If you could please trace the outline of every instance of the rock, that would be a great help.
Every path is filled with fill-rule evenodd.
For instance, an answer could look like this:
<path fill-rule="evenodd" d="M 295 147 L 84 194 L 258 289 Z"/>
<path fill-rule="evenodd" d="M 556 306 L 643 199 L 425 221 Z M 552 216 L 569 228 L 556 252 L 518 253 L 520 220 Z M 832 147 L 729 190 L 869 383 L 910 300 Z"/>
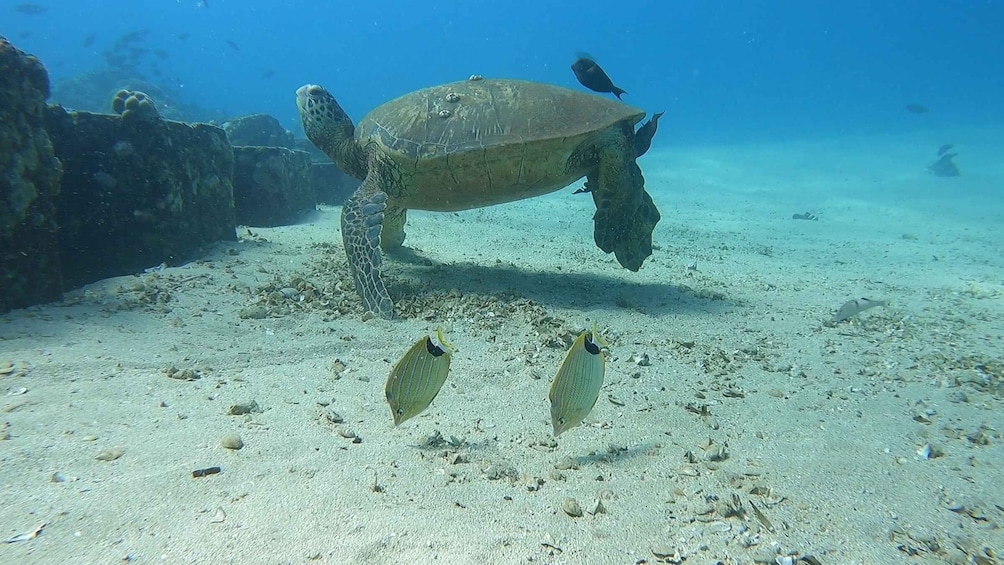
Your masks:
<path fill-rule="evenodd" d="M 254 226 L 267 227 L 294 223 L 307 211 L 315 209 L 316 199 L 310 175 L 310 157 L 304 152 L 277 147 L 237 146 L 234 150 L 235 160 L 234 183 L 234 199 L 237 223 Z"/>
<path fill-rule="evenodd" d="M 49 94 L 49 80 L 46 70 L 38 59 L 20 51 L 4 38 L 0 36 L 0 266 L 0 313 L 13 309 L 60 299 L 62 293 L 56 209 L 60 186 L 61 164 L 55 156 L 52 144 L 44 129 L 45 101 Z"/>
<path fill-rule="evenodd" d="M 46 112 L 46 126 L 57 156 L 64 164 L 63 184 L 58 206 L 60 251 L 65 288 L 73 288 L 108 277 L 134 273 L 161 263 L 176 265 L 195 257 L 206 245 L 222 240 L 236 241 L 233 200 L 233 151 L 222 129 L 206 124 L 188 124 L 160 119 L 127 119 L 114 115 L 73 112 L 51 105 Z"/>
<path fill-rule="evenodd" d="M 241 437 L 236 434 L 227 434 L 221 438 L 221 446 L 226 449 L 233 450 L 239 450 L 243 448 L 244 444 Z"/>
<path fill-rule="evenodd" d="M 233 146 L 261 146 L 293 148 L 294 144 L 293 134 L 285 129 L 276 118 L 266 114 L 255 114 L 231 119 L 221 125 Z"/>

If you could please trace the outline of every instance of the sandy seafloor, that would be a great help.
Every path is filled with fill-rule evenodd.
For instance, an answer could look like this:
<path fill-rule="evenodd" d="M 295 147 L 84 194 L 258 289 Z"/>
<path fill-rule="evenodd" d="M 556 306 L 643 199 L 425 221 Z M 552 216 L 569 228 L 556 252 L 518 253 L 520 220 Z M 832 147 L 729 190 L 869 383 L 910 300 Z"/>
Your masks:
<path fill-rule="evenodd" d="M 0 563 L 181 563 L 544 563 L 774 563 L 777 557 L 812 555 L 820 564 L 931 563 L 999 563 L 1004 544 L 1004 208 L 1000 138 L 991 130 L 747 145 L 656 148 L 641 164 L 663 218 L 655 233 L 656 252 L 638 274 L 624 270 L 592 244 L 591 199 L 565 190 L 540 199 L 456 214 L 410 213 L 407 244 L 413 252 L 387 260 L 387 275 L 406 317 L 363 322 L 341 253 L 337 208 L 324 207 L 298 226 L 240 231 L 240 242 L 220 245 L 192 264 L 95 283 L 57 303 L 0 316 L 0 387 L 6 440 L 0 442 L 0 535 L 7 539 L 45 524 L 37 537 L 0 546 Z M 595 323 L 611 345 L 604 389 L 586 424 L 553 439 L 546 396 L 567 340 Z M 420 336 L 438 327 L 457 348 L 448 383 L 427 412 L 395 429 L 382 393 L 390 365 Z M 962 178 L 935 178 L 923 169 L 946 140 L 958 143 Z M 845 324 L 825 324 L 841 303 L 858 296 L 892 301 Z M 262 411 L 229 416 L 230 406 L 255 401 Z M 228 433 L 243 438 L 239 452 L 220 447 Z M 572 497 L 586 514 L 571 518 L 561 508 Z M 190 472 L 215 464 L 223 473 L 196 479 Z M 792 214 L 808 211 L 819 221 L 792 220 Z"/>

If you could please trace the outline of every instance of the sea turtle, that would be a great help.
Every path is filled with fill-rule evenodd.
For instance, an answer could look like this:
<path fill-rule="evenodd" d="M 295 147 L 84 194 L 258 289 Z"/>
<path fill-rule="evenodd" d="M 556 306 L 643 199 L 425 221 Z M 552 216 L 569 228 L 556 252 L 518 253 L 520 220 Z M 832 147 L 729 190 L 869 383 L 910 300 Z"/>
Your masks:
<path fill-rule="evenodd" d="M 620 102 L 551 85 L 515 80 L 482 80 L 477 78 L 418 90 L 381 105 L 364 117 L 357 128 L 327 89 L 309 84 L 297 89 L 297 104 L 306 136 L 344 171 L 363 182 L 343 206 L 341 218 L 342 238 L 356 287 L 366 309 L 385 318 L 393 317 L 393 304 L 380 274 L 381 252 L 402 246 L 407 209 L 454 211 L 493 205 L 546 194 L 584 177 L 595 202 L 594 241 L 605 253 L 613 252 L 621 265 L 636 272 L 652 251 L 651 235 L 661 216 L 644 188 L 644 179 L 636 161 L 640 148 L 647 149 L 655 128 L 645 128 L 636 138 L 634 127 L 646 113 Z"/>

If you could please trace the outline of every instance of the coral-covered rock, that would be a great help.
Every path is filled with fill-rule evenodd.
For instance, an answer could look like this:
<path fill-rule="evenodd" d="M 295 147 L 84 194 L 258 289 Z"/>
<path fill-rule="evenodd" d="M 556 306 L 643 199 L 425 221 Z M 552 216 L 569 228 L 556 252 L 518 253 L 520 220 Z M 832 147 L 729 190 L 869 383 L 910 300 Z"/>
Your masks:
<path fill-rule="evenodd" d="M 130 120 L 151 121 L 159 119 L 160 116 L 153 99 L 143 92 L 120 89 L 114 95 L 111 102 L 111 107 L 114 113 L 119 114 L 125 120 Z"/>
<path fill-rule="evenodd" d="M 265 146 L 293 148 L 293 134 L 285 129 L 276 118 L 266 114 L 255 114 L 234 118 L 221 124 L 233 146 Z"/>
<path fill-rule="evenodd" d="M 311 163 L 308 153 L 278 147 L 235 146 L 234 198 L 237 223 L 263 227 L 295 223 L 304 212 L 315 209 L 316 198 L 311 177 Z"/>
<path fill-rule="evenodd" d="M 222 240 L 235 240 L 233 196 L 233 151 L 222 129 L 206 124 L 188 124 L 160 119 L 130 119 L 120 116 L 69 111 L 52 105 L 46 113 L 47 128 L 57 155 L 65 166 L 59 207 L 60 245 L 64 278 L 67 289 L 105 278 L 134 272 L 163 263 L 175 265 L 194 258 L 206 245 Z"/>
<path fill-rule="evenodd" d="M 0 36 L 0 312 L 59 299 L 62 291 L 59 259 L 56 208 L 60 185 L 61 165 L 54 155 L 52 144 L 44 129 L 45 101 L 49 93 L 49 80 L 46 70 L 39 60 L 20 51 Z"/>

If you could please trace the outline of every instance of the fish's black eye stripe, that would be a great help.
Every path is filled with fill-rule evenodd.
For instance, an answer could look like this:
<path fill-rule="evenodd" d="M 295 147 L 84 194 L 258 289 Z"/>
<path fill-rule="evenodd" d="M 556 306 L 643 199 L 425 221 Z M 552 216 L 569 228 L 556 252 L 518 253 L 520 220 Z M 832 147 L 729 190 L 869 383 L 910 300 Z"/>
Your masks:
<path fill-rule="evenodd" d="M 591 340 L 593 338 L 592 334 L 588 334 L 584 342 L 584 346 L 587 352 L 593 355 L 596 355 L 600 353 L 600 349 L 597 343 Z"/>
<path fill-rule="evenodd" d="M 426 340 L 426 347 L 428 352 L 435 357 L 439 357 L 443 355 L 445 351 L 434 343 L 431 338 L 427 337 Z"/>

